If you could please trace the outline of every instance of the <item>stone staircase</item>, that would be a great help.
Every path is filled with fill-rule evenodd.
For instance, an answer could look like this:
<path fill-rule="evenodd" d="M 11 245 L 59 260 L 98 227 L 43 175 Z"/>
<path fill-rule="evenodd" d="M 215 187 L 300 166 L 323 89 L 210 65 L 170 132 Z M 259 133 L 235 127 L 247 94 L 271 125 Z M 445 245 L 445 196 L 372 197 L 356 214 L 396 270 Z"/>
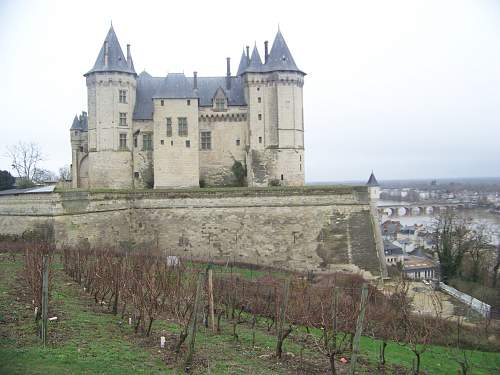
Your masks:
<path fill-rule="evenodd" d="M 333 212 L 330 218 L 330 222 L 322 228 L 317 238 L 318 244 L 316 251 L 318 255 L 322 260 L 321 268 L 330 268 L 330 266 L 349 265 L 354 265 L 363 270 L 369 272 L 374 276 L 380 276 L 380 265 L 373 231 L 372 222 L 369 210 L 362 211 L 345 214 L 338 212 Z"/>
<path fill-rule="evenodd" d="M 352 263 L 364 270 L 368 271 L 373 275 L 380 275 L 380 263 L 378 255 L 373 231 L 372 222 L 369 211 L 353 212 L 349 218 L 351 238 L 352 256 Z"/>

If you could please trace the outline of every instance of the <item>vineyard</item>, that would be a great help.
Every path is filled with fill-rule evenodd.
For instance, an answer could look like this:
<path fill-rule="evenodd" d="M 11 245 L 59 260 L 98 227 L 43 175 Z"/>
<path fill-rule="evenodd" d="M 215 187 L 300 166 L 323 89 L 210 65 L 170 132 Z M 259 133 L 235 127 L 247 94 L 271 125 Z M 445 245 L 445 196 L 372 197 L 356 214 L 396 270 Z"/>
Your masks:
<path fill-rule="evenodd" d="M 110 316 L 129 328 L 134 340 L 159 348 L 164 361 L 172 371 L 199 373 L 216 373 L 207 343 L 220 337 L 253 351 L 266 342 L 267 353 L 261 354 L 262 360 L 282 365 L 283 370 L 293 368 L 293 374 L 337 373 L 430 373 L 427 359 L 437 350 L 442 353 L 442 360 L 461 374 L 492 374 L 500 368 L 500 357 L 492 353 L 480 362 L 474 349 L 499 351 L 498 344 L 487 339 L 495 334 L 495 325 L 488 321 L 466 324 L 462 320 L 452 321 L 440 318 L 438 299 L 435 299 L 435 314 L 414 314 L 408 292 L 408 284 L 401 279 L 391 291 L 369 283 L 359 276 L 339 273 L 331 275 L 303 274 L 239 265 L 233 262 L 219 263 L 111 249 L 68 248 L 56 253 L 45 243 L 9 244 L 11 257 L 24 259 L 23 277 L 37 326 L 41 326 L 43 270 L 44 255 L 51 265 L 48 279 L 50 311 L 54 297 L 54 269 L 60 268 L 78 290 L 90 300 L 99 314 Z M 400 357 L 402 352 L 406 353 L 404 362 Z"/>

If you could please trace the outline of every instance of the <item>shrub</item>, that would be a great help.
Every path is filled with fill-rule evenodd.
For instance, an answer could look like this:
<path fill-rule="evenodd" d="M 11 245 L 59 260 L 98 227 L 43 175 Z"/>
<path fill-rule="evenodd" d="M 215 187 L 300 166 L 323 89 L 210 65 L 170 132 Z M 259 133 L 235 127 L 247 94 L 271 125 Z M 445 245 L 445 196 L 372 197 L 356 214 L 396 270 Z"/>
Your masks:
<path fill-rule="evenodd" d="M 154 169 L 153 164 L 150 160 L 146 165 L 141 171 L 143 181 L 146 188 L 151 189 L 154 187 Z"/>
<path fill-rule="evenodd" d="M 240 161 L 235 160 L 232 167 L 231 166 L 231 171 L 232 171 L 236 180 L 236 185 L 240 187 L 246 186 L 246 177 L 247 173 L 246 169 Z"/>
<path fill-rule="evenodd" d="M 271 179 L 268 184 L 270 186 L 280 186 L 281 184 L 279 180 L 277 179 Z"/>
<path fill-rule="evenodd" d="M 7 171 L 2 171 L 4 170 L 0 171 L 0 190 L 4 190 L 11 189 L 13 186 L 15 182 L 15 178 Z"/>

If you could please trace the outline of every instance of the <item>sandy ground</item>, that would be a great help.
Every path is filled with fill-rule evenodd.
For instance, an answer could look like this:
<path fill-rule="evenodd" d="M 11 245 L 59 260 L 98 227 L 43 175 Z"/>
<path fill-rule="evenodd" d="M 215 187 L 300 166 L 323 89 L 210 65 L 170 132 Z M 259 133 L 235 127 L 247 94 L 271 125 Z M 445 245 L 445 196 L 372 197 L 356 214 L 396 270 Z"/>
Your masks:
<path fill-rule="evenodd" d="M 410 298 L 412 298 L 412 302 L 415 312 L 424 314 L 435 315 L 440 315 L 444 318 L 448 318 L 456 316 L 456 302 L 452 301 L 452 297 L 442 292 L 433 290 L 431 286 L 419 281 L 410 282 L 408 293 Z M 384 283 L 384 289 L 387 291 L 392 291 L 395 284 L 390 282 Z"/>

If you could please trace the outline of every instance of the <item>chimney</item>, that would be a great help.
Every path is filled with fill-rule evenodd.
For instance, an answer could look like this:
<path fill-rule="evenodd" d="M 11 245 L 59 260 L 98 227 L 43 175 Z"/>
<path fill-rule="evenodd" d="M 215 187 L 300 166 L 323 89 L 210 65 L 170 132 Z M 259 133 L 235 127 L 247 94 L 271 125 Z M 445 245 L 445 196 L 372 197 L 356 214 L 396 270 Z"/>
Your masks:
<path fill-rule="evenodd" d="M 247 64 L 248 62 L 248 65 L 250 61 L 249 46 L 246 46 Z"/>
<path fill-rule="evenodd" d="M 196 90 L 198 89 L 197 80 L 197 71 L 194 71 L 193 74 L 193 89 Z"/>
<path fill-rule="evenodd" d="M 227 69 L 226 76 L 226 89 L 229 90 L 231 89 L 231 76 L 230 61 L 230 57 L 227 57 L 226 60 Z"/>
<path fill-rule="evenodd" d="M 105 41 L 104 44 L 104 65 L 107 66 L 108 66 L 109 60 L 109 54 L 108 41 Z"/>
<path fill-rule="evenodd" d="M 264 44 L 265 48 L 264 63 L 267 63 L 268 61 L 268 41 L 265 41 Z"/>
<path fill-rule="evenodd" d="M 131 65 L 131 57 L 130 44 L 127 44 L 127 61 L 129 68 Z"/>

